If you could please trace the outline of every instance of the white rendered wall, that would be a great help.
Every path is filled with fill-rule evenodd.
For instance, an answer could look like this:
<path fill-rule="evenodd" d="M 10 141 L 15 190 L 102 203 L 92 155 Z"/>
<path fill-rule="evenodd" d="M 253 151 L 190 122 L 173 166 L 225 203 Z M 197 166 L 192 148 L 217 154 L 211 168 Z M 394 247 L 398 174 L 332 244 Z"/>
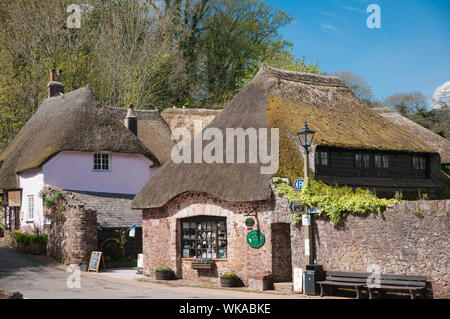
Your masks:
<path fill-rule="evenodd" d="M 134 154 L 128 154 L 110 153 L 110 171 L 102 172 L 96 172 L 93 168 L 94 158 L 94 153 L 65 151 L 59 153 L 43 165 L 42 171 L 44 176 L 44 184 L 59 187 L 63 189 L 110 193 L 137 194 L 151 176 L 155 173 L 158 168 L 151 168 L 152 161 L 142 155 Z"/>
<path fill-rule="evenodd" d="M 43 224 L 43 204 L 42 200 L 39 196 L 40 191 L 43 189 L 44 183 L 44 177 L 42 173 L 42 169 L 34 169 L 30 170 L 24 171 L 19 174 L 19 178 L 20 188 L 22 188 L 22 203 L 20 215 L 21 223 L 21 228 L 29 228 L 29 230 L 32 230 L 34 226 L 42 228 Z M 28 219 L 28 196 L 33 194 L 34 198 L 34 210 L 33 219 Z"/>

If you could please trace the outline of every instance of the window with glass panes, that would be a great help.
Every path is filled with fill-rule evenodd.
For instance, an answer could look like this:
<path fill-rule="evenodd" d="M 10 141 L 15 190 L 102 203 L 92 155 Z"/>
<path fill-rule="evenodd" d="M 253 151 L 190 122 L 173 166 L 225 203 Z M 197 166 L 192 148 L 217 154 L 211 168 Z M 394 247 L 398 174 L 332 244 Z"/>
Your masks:
<path fill-rule="evenodd" d="M 425 170 L 426 165 L 425 164 L 426 162 L 424 157 L 413 156 L 413 168 L 416 170 Z"/>
<path fill-rule="evenodd" d="M 370 168 L 370 155 L 368 154 L 355 154 L 355 166 L 358 168 Z"/>
<path fill-rule="evenodd" d="M 317 166 L 328 166 L 329 160 L 328 152 L 326 151 L 317 151 L 316 154 L 315 158 L 315 162 Z"/>
<path fill-rule="evenodd" d="M 109 171 L 110 169 L 110 161 L 109 154 L 107 153 L 96 153 L 98 154 L 94 154 L 94 171 Z"/>
<path fill-rule="evenodd" d="M 201 216 L 181 220 L 181 234 L 182 256 L 184 258 L 227 258 L 227 241 L 226 218 Z"/>

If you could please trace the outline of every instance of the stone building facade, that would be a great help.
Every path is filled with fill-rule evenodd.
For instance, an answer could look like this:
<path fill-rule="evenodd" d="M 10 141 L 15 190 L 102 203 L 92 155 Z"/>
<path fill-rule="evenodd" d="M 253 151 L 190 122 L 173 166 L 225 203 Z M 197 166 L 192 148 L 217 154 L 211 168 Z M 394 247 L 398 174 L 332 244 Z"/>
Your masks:
<path fill-rule="evenodd" d="M 290 265 L 290 245 L 285 246 L 282 244 L 290 242 L 289 231 L 286 232 L 287 227 L 277 227 L 279 221 L 288 226 L 290 216 L 286 212 L 281 218 L 273 212 L 271 201 L 266 201 L 239 203 L 226 202 L 205 193 L 191 192 L 180 195 L 163 207 L 144 210 L 143 215 L 143 245 L 145 272 L 153 276 L 156 266 L 166 266 L 172 269 L 178 278 L 194 280 L 218 281 L 220 274 L 229 271 L 235 271 L 246 285 L 249 279 L 272 274 L 284 280 L 291 280 L 290 274 L 286 274 L 283 265 Z M 213 216 L 226 218 L 227 240 L 227 258 L 215 259 L 216 267 L 211 270 L 197 270 L 192 268 L 193 258 L 182 258 L 181 229 L 181 220 L 194 216 Z M 251 230 L 260 230 L 266 238 L 263 246 L 259 248 L 252 248 L 247 244 L 246 239 L 247 233 Z M 250 217 L 256 221 L 252 228 L 246 226 L 245 220 Z"/>
<path fill-rule="evenodd" d="M 245 286 L 253 279 L 260 279 L 270 274 L 275 282 L 292 281 L 293 268 L 302 268 L 304 260 L 304 233 L 301 225 L 292 224 L 288 201 L 284 198 L 274 195 L 271 201 L 249 202 L 240 203 L 223 201 L 206 193 L 191 192 L 182 194 L 160 208 L 146 209 L 143 213 L 143 248 L 145 273 L 153 275 L 157 266 L 166 266 L 172 269 L 177 277 L 197 281 L 218 281 L 221 273 L 228 271 L 236 271 Z M 336 228 L 328 220 L 314 219 L 313 224 L 315 259 L 325 270 L 367 272 L 367 267 L 373 264 L 380 265 L 382 273 L 418 275 L 426 275 L 429 282 L 429 295 L 438 298 L 449 297 L 450 233 L 450 200 L 399 203 L 384 213 L 384 218 L 372 214 L 365 216 L 348 216 L 342 226 Z M 227 232 L 227 258 L 215 259 L 216 267 L 211 270 L 197 270 L 192 268 L 193 258 L 182 258 L 181 224 L 184 219 L 194 216 L 214 216 L 226 218 Z M 259 230 L 265 235 L 265 244 L 257 249 L 250 247 L 245 239 L 250 230 Z M 251 216 L 256 222 L 252 228 L 246 227 L 245 220 Z"/>

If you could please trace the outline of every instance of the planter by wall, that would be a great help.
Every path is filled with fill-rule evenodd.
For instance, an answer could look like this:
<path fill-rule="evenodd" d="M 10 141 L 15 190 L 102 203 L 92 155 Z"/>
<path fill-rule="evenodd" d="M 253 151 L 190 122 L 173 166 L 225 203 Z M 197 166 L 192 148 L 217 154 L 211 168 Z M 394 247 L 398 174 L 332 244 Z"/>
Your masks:
<path fill-rule="evenodd" d="M 170 271 L 158 271 L 157 269 L 156 274 L 156 279 L 159 280 L 171 280 L 173 279 L 172 272 Z"/>
<path fill-rule="evenodd" d="M 220 279 L 221 283 L 221 287 L 225 287 L 227 288 L 234 287 L 238 287 L 239 285 L 239 278 L 235 277 L 225 277 L 227 278 L 222 278 Z"/>
<path fill-rule="evenodd" d="M 191 265 L 193 269 L 209 269 L 207 270 L 213 269 L 214 263 L 199 263 L 193 262 Z"/>

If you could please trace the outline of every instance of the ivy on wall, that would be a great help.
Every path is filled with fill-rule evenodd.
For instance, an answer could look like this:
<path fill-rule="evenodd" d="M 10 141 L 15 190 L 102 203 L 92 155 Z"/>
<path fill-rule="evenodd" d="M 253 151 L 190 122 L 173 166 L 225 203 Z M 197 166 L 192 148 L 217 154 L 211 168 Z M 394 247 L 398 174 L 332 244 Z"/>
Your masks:
<path fill-rule="evenodd" d="M 277 184 L 277 195 L 285 195 L 289 201 L 301 201 L 305 206 L 312 207 L 320 207 L 321 211 L 318 217 L 329 219 L 333 225 L 338 225 L 348 215 L 363 215 L 373 213 L 383 216 L 383 212 L 388 208 L 401 200 L 395 199 L 389 199 L 379 198 L 369 192 L 371 191 L 358 188 L 355 190 L 349 187 L 329 186 L 320 181 L 310 180 L 305 180 L 302 191 L 296 191 L 287 181 L 280 178 L 275 178 L 273 183 Z M 294 214 L 292 222 L 297 224 L 301 222 L 301 214 Z"/>

